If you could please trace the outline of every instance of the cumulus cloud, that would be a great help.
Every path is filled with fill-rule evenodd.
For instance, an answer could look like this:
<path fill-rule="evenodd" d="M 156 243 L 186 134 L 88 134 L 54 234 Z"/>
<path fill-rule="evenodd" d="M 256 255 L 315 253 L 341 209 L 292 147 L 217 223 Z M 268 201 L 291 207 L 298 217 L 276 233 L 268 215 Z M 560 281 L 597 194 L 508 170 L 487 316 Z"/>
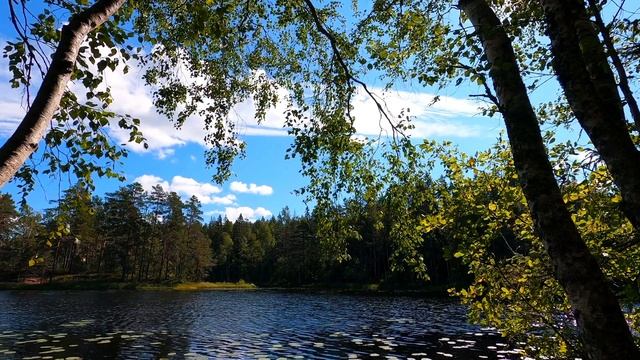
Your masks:
<path fill-rule="evenodd" d="M 210 216 L 217 215 L 221 215 L 225 216 L 231 221 L 235 221 L 241 214 L 244 220 L 254 221 L 263 218 L 269 218 L 272 216 L 272 212 L 262 207 L 253 208 L 242 206 L 238 207 L 226 207 L 224 211 L 220 211 L 218 210 L 205 213 Z"/>
<path fill-rule="evenodd" d="M 199 182 L 194 179 L 181 176 L 174 176 L 170 183 L 160 177 L 153 175 L 145 174 L 134 179 L 134 182 L 139 182 L 146 191 L 151 191 L 152 187 L 156 185 L 161 185 L 165 191 L 173 191 L 187 198 L 195 196 L 199 199 L 202 204 L 213 204 L 230 205 L 234 204 L 236 200 L 236 196 L 232 194 L 228 194 L 223 196 L 214 195 L 221 193 L 222 189 L 212 184 L 204 182 Z"/>
<path fill-rule="evenodd" d="M 129 114 L 142 120 L 140 128 L 148 141 L 148 150 L 139 144 L 128 144 L 133 150 L 139 152 L 152 151 L 160 160 L 173 155 L 172 149 L 189 143 L 193 143 L 205 146 L 203 131 L 205 124 L 204 116 L 191 116 L 180 129 L 176 129 L 170 121 L 158 113 L 153 105 L 152 89 L 146 86 L 142 77 L 143 70 L 134 63 L 126 75 L 122 70 L 124 63 L 112 72 L 108 70 L 105 75 L 105 83 L 111 88 L 114 99 L 112 107 L 116 112 Z M 370 89 L 385 106 L 393 119 L 403 111 L 410 110 L 407 114 L 412 116 L 414 127 L 409 133 L 412 137 L 423 138 L 437 136 L 446 137 L 469 137 L 478 136 L 483 133 L 477 119 L 470 119 L 479 114 L 479 103 L 471 100 L 444 96 L 439 96 L 437 102 L 434 93 L 386 90 L 379 88 Z M 228 121 L 235 124 L 235 128 L 240 136 L 287 136 L 284 114 L 287 108 L 288 90 L 279 87 L 278 92 L 279 100 L 275 106 L 267 110 L 263 121 L 259 123 L 254 117 L 256 106 L 253 99 L 247 99 L 233 107 L 230 112 Z M 352 99 L 353 115 L 357 118 L 354 125 L 358 134 L 366 136 L 389 135 L 392 128 L 386 119 L 381 118 L 377 106 L 370 96 L 360 88 Z M 111 131 L 115 138 L 124 143 L 128 142 L 129 133 L 113 126 Z M 205 80 L 192 78 L 184 75 L 186 83 L 195 83 Z M 258 70 L 256 77 L 265 75 Z M 185 67 L 181 73 L 189 74 Z"/>
<path fill-rule="evenodd" d="M 0 58 L 0 137 L 10 136 L 23 118 L 26 113 L 26 107 L 23 101 L 21 92 L 18 91 L 10 87 L 9 82 L 11 75 L 8 69 L 8 59 L 4 58 Z"/>
<path fill-rule="evenodd" d="M 598 153 L 593 149 L 586 147 L 584 149 L 576 152 L 577 153 L 569 156 L 569 160 L 576 161 L 583 164 L 589 164 L 593 166 L 604 165 Z"/>
<path fill-rule="evenodd" d="M 481 128 L 477 120 L 472 118 L 480 113 L 479 104 L 467 99 L 461 99 L 445 96 L 439 96 L 436 102 L 436 95 L 423 92 L 398 91 L 394 90 L 384 91 L 375 87 L 372 91 L 394 123 L 399 115 L 411 116 L 414 127 L 407 134 L 417 138 L 427 138 L 435 136 L 448 137 L 473 137 L 481 134 Z M 354 126 L 358 135 L 372 136 L 392 134 L 392 127 L 388 120 L 381 114 L 374 100 L 365 91 L 359 90 L 352 100 L 353 108 L 352 114 L 355 119 Z"/>
<path fill-rule="evenodd" d="M 170 186 L 168 182 L 157 176 L 145 174 L 134 179 L 134 182 L 141 184 L 144 190 L 148 192 L 152 191 L 152 187 L 160 184 L 165 191 L 169 190 Z"/>
<path fill-rule="evenodd" d="M 272 195 L 273 191 L 272 187 L 267 185 L 257 185 L 254 183 L 248 184 L 238 181 L 233 181 L 230 185 L 231 191 L 241 193 L 246 193 L 262 195 Z"/>
<path fill-rule="evenodd" d="M 411 116 L 414 127 L 408 134 L 416 138 L 447 137 L 463 138 L 481 136 L 484 132 L 478 103 L 467 99 L 440 96 L 438 101 L 434 102 L 435 94 L 421 92 L 390 91 L 375 88 L 371 89 L 386 105 L 388 113 L 393 120 L 404 110 L 410 109 L 404 113 Z M 130 114 L 142 120 L 141 129 L 149 144 L 148 150 L 138 144 L 128 145 L 136 152 L 153 152 L 160 160 L 173 154 L 167 151 L 191 142 L 206 147 L 203 134 L 205 119 L 200 116 L 192 116 L 178 131 L 169 120 L 158 114 L 152 104 L 151 90 L 143 86 L 140 71 L 130 71 L 128 75 L 114 73 L 106 80 L 114 94 L 114 108 L 117 112 Z M 252 99 L 248 99 L 234 106 L 227 120 L 235 124 L 235 128 L 240 136 L 288 136 L 285 126 L 286 90 L 279 90 L 280 100 L 276 106 L 267 111 L 265 119 L 259 124 L 254 117 L 255 105 Z M 354 124 L 357 134 L 367 136 L 390 135 L 392 128 L 386 119 L 382 118 L 374 101 L 363 91 L 358 91 L 353 99 L 353 114 L 356 119 Z M 128 142 L 128 133 L 114 126 L 111 131 L 118 140 L 124 143 Z"/>
<path fill-rule="evenodd" d="M 145 148 L 141 144 L 129 143 L 129 133 L 113 124 L 110 128 L 111 135 L 118 142 L 128 144 L 129 149 L 136 152 L 150 152 L 160 159 L 172 157 L 176 148 L 191 143 L 206 146 L 204 138 L 205 119 L 201 116 L 194 116 L 188 119 L 180 129 L 176 129 L 173 123 L 157 111 L 153 104 L 152 89 L 146 86 L 142 76 L 144 71 L 134 62 L 130 63 L 129 72 L 124 74 L 124 61 L 114 71 L 107 70 L 104 75 L 105 83 L 111 90 L 114 100 L 110 109 L 121 114 L 128 114 L 141 120 L 140 129 L 147 140 L 149 147 Z M 438 101 L 434 102 L 435 95 L 424 92 L 396 91 L 385 91 L 379 87 L 370 89 L 384 103 L 393 120 L 404 110 L 411 109 L 407 114 L 413 117 L 414 128 L 409 133 L 412 137 L 425 138 L 436 136 L 443 137 L 471 137 L 484 135 L 482 117 L 476 116 L 479 112 L 479 103 L 468 99 L 440 96 Z M 240 136 L 286 136 L 288 131 L 284 127 L 284 114 L 287 106 L 286 101 L 288 93 L 286 89 L 278 89 L 280 101 L 266 112 L 265 118 L 259 125 L 254 117 L 255 105 L 252 99 L 248 99 L 233 107 L 228 120 L 234 123 Z M 353 98 L 353 114 L 357 118 L 354 125 L 359 135 L 368 136 L 387 135 L 391 134 L 391 126 L 386 119 L 382 118 L 374 101 L 361 88 Z M 19 92 L 9 89 L 5 82 L 0 87 L 0 136 L 8 134 L 14 130 L 24 113 Z M 75 90 L 82 96 L 81 85 L 70 83 L 70 89 Z M 196 83 L 199 79 L 186 79 Z M 2 60 L 0 65 L 4 65 L 7 60 Z"/>
<path fill-rule="evenodd" d="M 116 112 L 122 114 L 128 114 L 141 120 L 140 129 L 147 141 L 146 149 L 142 144 L 129 143 L 129 132 L 112 124 L 110 132 L 120 143 L 127 143 L 129 148 L 136 152 L 152 152 L 160 159 L 165 159 L 174 154 L 175 148 L 191 143 L 198 144 L 206 148 L 205 137 L 205 117 L 199 114 L 191 116 L 179 129 L 168 119 L 163 115 L 159 114 L 153 103 L 153 89 L 145 85 L 143 78 L 144 69 L 139 67 L 134 61 L 130 62 L 129 72 L 124 74 L 124 60 L 114 71 L 106 70 L 104 84 L 111 89 L 113 100 L 112 109 Z M 254 117 L 256 107 L 253 99 L 247 99 L 232 108 L 227 121 L 235 125 L 235 129 L 240 136 L 287 136 L 287 131 L 283 128 L 286 105 L 284 100 L 287 94 L 286 90 L 279 90 L 282 100 L 276 106 L 267 110 L 263 121 L 259 125 Z M 205 84 L 205 79 L 190 77 L 186 66 L 177 70 L 182 76 L 185 83 Z M 201 110 L 206 109 L 208 105 L 213 105 L 210 100 L 204 98 Z M 257 72 L 256 77 L 262 74 Z"/>
<path fill-rule="evenodd" d="M 226 194 L 228 195 L 220 196 L 216 196 L 210 197 L 204 201 L 201 198 L 201 202 L 204 204 L 214 204 L 229 205 L 234 204 L 236 200 L 236 196 L 232 194 Z"/>

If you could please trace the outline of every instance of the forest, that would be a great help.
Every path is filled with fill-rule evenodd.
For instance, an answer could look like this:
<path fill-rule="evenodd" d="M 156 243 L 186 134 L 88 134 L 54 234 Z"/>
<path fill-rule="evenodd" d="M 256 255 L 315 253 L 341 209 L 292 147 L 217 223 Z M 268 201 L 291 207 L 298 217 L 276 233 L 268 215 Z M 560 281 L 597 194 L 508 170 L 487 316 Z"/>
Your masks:
<path fill-rule="evenodd" d="M 341 282 L 409 286 L 442 285 L 467 308 L 470 322 L 498 329 L 502 336 L 527 345 L 526 355 L 543 358 L 640 359 L 640 110 L 636 98 L 640 68 L 640 22 L 637 2 L 601 0 L 377 0 L 373 2 L 212 0 L 194 2 L 115 0 L 46 0 L 39 2 L 8 0 L 11 36 L 2 53 L 8 64 L 8 83 L 23 93 L 18 119 L 0 150 L 0 186 L 12 181 L 15 191 L 2 197 L 2 278 L 92 273 L 112 274 L 125 282 L 176 282 L 188 280 L 249 281 L 267 285 L 295 286 Z M 134 183 L 101 197 L 92 196 L 98 178 L 126 181 L 126 159 L 131 150 L 142 152 L 154 146 L 144 135 L 161 130 L 144 127 L 152 120 L 122 111 L 109 81 L 114 74 L 133 74 L 149 94 L 149 106 L 177 133 L 196 121 L 205 165 L 212 169 L 212 181 L 222 184 L 234 174 L 234 161 L 248 154 L 238 107 L 250 103 L 253 128 L 288 136 L 291 142 L 283 157 L 297 161 L 306 185 L 292 190 L 311 206 L 305 215 L 291 215 L 286 209 L 272 219 L 205 220 L 197 198 L 184 199 L 159 187 L 148 193 Z M 435 141 L 423 133 L 426 109 L 436 109 L 452 93 L 478 102 L 477 115 L 499 120 L 501 131 L 493 145 L 465 153 L 447 138 Z M 63 178 L 73 179 L 63 197 L 41 214 L 16 198 L 34 192 L 40 177 Z M 432 95 L 391 109 L 383 94 L 415 88 Z M 364 136 L 362 124 L 376 128 Z M 357 110 L 361 103 L 370 105 L 367 112 Z"/>
<path fill-rule="evenodd" d="M 76 275 L 114 281 L 167 284 L 194 281 L 237 282 L 241 280 L 269 287 L 305 287 L 366 289 L 371 284 L 377 289 L 403 290 L 424 288 L 425 282 L 410 271 L 391 271 L 393 246 L 388 234 L 389 224 L 374 226 L 374 220 L 366 214 L 384 206 L 382 202 L 367 205 L 361 204 L 358 216 L 352 207 L 349 217 L 344 219 L 355 231 L 347 241 L 350 256 L 348 260 L 339 262 L 329 255 L 317 237 L 316 220 L 311 212 L 296 217 L 286 208 L 270 219 L 246 220 L 241 215 L 233 222 L 219 215 L 205 223 L 200 203 L 195 196 L 185 202 L 174 192 L 166 193 L 159 184 L 148 194 L 136 182 L 102 198 L 94 196 L 78 185 L 67 190 L 55 208 L 38 213 L 25 204 L 18 208 L 9 194 L 1 195 L 0 218 L 0 281 L 20 281 L 26 277 L 35 277 L 54 282 L 56 276 Z M 425 242 L 421 252 L 426 260 L 432 285 L 439 285 L 441 291 L 457 282 L 470 280 L 460 261 L 453 258 L 451 249 L 443 248 L 444 243 Z"/>

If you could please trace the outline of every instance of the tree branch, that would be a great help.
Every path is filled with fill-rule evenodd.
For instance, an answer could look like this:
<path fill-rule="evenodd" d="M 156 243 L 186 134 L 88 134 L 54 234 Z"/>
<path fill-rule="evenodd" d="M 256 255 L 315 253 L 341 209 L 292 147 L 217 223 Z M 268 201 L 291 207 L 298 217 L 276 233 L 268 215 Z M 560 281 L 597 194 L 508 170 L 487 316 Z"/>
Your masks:
<path fill-rule="evenodd" d="M 395 133 L 398 133 L 405 137 L 407 136 L 396 126 L 382 104 L 363 81 L 354 76 L 349 67 L 346 63 L 338 47 L 336 38 L 324 25 L 321 20 L 314 5 L 311 0 L 305 0 L 305 2 L 316 26 L 317 30 L 327 38 L 330 43 L 333 53 L 339 65 L 342 69 L 349 80 L 361 86 L 366 93 L 374 102 L 378 110 L 387 121 L 391 127 L 395 137 Z"/>
<path fill-rule="evenodd" d="M 87 35 L 105 22 L 122 7 L 126 0 L 99 0 L 95 4 L 83 11 L 71 17 L 68 24 L 62 28 L 60 41 L 41 85 L 33 102 L 22 121 L 13 134 L 0 149 L 0 187 L 10 180 L 16 173 L 26 160 L 37 148 L 39 142 L 45 134 L 49 124 L 58 108 L 62 97 L 73 72 L 80 48 Z"/>
<path fill-rule="evenodd" d="M 615 47 L 610 32 L 610 28 L 605 25 L 596 0 L 588 0 L 592 12 L 595 20 L 595 23 L 603 39 L 609 57 L 617 72 L 619 84 L 618 85 L 623 94 L 633 119 L 637 131 L 640 131 L 640 109 L 629 84 L 627 73 Z"/>

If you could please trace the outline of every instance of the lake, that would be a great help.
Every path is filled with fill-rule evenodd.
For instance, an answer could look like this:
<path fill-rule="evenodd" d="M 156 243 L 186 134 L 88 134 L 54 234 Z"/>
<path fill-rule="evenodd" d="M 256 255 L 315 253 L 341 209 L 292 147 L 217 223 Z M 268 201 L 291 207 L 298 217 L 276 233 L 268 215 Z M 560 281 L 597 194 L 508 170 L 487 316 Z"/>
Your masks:
<path fill-rule="evenodd" d="M 399 296 L 370 296 L 269 291 L 219 291 L 199 292 L 151 291 L 0 291 L 0 359 L 26 358 L 143 359 L 172 358 L 305 358 L 328 359 L 364 358 L 467 359 L 519 359 L 515 351 L 491 329 L 482 329 L 467 322 L 464 307 L 448 299 L 427 299 Z"/>

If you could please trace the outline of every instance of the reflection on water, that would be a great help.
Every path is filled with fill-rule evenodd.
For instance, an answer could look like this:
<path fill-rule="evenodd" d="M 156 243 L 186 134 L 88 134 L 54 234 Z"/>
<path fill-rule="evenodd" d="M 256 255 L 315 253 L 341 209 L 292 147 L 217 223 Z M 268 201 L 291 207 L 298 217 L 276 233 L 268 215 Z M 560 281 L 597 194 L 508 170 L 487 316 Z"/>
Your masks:
<path fill-rule="evenodd" d="M 487 359 L 519 359 L 517 351 L 507 345 L 497 334 L 466 323 L 464 308 L 447 300 L 429 300 L 407 297 L 383 297 L 294 293 L 264 291 L 232 292 L 179 292 L 163 291 L 57 292 L 0 292 L 0 359 L 109 358 L 133 359 L 180 358 L 307 358 L 330 359 L 344 358 Z"/>

